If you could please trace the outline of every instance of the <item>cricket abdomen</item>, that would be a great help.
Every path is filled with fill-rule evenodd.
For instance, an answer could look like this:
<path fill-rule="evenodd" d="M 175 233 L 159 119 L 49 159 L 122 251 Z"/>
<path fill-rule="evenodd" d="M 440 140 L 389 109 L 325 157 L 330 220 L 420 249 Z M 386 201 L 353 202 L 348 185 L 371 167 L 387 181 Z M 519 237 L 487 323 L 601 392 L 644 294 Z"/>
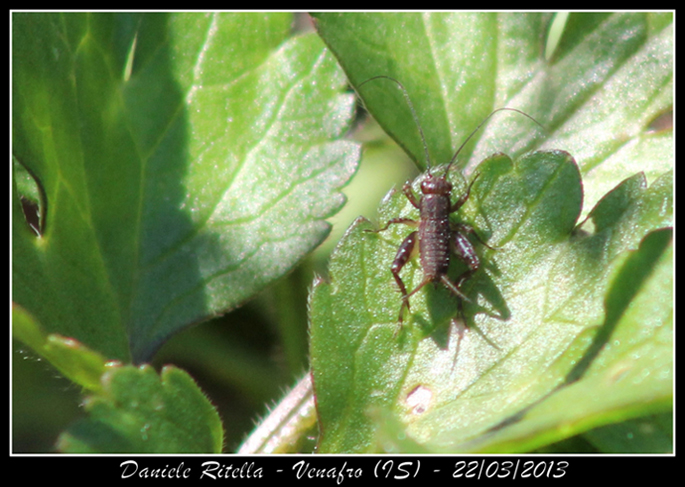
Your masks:
<path fill-rule="evenodd" d="M 421 216 L 419 228 L 419 242 L 420 258 L 424 276 L 432 281 L 440 279 L 442 275 L 447 274 L 450 260 L 450 235 L 451 231 L 449 221 L 450 201 L 448 196 L 440 194 L 424 194 L 421 203 Z"/>

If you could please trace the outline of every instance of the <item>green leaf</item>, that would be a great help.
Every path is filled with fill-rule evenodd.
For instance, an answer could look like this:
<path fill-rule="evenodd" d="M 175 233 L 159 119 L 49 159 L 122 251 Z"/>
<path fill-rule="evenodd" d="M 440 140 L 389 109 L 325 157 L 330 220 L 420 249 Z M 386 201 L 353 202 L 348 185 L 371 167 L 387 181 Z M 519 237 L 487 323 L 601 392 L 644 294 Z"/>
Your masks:
<path fill-rule="evenodd" d="M 609 322 L 614 300 L 604 303 L 605 290 L 611 289 L 615 268 L 619 268 L 648 232 L 671 224 L 670 211 L 654 219 L 654 211 L 671 206 L 672 178 L 664 177 L 645 190 L 643 183 L 619 211 L 612 201 L 633 179 L 616 189 L 594 211 L 597 216 L 614 207 L 612 223 L 596 226 L 593 234 L 574 228 L 581 206 L 580 176 L 576 164 L 567 153 L 555 151 L 530 153 L 513 164 L 507 156 L 497 154 L 482 163 L 469 200 L 459 213 L 495 251 L 479 247 L 482 269 L 462 288 L 473 303 L 465 303 L 466 331 L 449 321 L 459 310 L 447 289 L 428 287 L 411 297 L 411 310 L 400 333 L 395 337 L 400 300 L 389 269 L 397 248 L 408 231 L 400 225 L 379 234 L 366 232 L 374 227 L 361 218 L 352 226 L 332 256 L 330 284 L 317 283 L 312 294 L 312 363 L 322 435 L 320 451 L 526 451 L 603 424 L 668 406 L 671 395 L 667 348 L 673 344 L 668 309 L 670 285 L 657 270 L 644 274 L 644 282 L 653 282 L 661 289 L 652 331 L 637 319 L 625 328 Z M 636 385 L 630 381 L 621 385 L 629 396 L 600 400 L 607 386 L 590 372 L 595 366 L 613 378 L 619 369 L 639 374 L 640 366 L 621 362 L 642 339 L 651 354 L 662 358 L 652 366 L 660 372 Z M 416 218 L 416 212 L 401 193 L 391 193 L 380 209 L 380 222 L 396 216 Z M 401 274 L 409 290 L 415 288 L 423 277 L 417 262 L 406 265 Z M 639 290 L 615 298 L 625 305 L 654 294 L 638 285 Z M 649 251 L 652 259 L 664 259 L 660 269 L 669 269 L 663 239 Z M 533 412 L 563 398 L 567 407 L 548 407 L 555 414 L 542 419 Z M 583 393 L 598 411 L 593 412 L 581 401 L 571 400 L 573 388 L 583 388 Z M 606 347 L 609 342 L 617 350 L 614 356 L 593 353 L 593 346 Z M 457 176 L 450 177 L 459 195 L 466 184 Z M 585 422 L 567 423 L 575 415 L 582 415 Z M 589 360 L 582 374 L 574 367 Z M 411 438 L 412 448 L 398 438 Z M 452 272 L 452 280 L 465 269 Z M 575 401 L 577 409 L 567 406 Z"/>
<path fill-rule="evenodd" d="M 611 274 L 605 306 L 605 320 L 598 329 L 581 334 L 564 356 L 557 358 L 556 367 L 573 365 L 560 386 L 516 417 L 515 421 L 468 446 L 478 451 L 523 451 L 603 425 L 670 410 L 673 399 L 673 330 L 672 309 L 667 305 L 673 301 L 673 260 L 670 230 L 662 230 L 647 235 L 637 251 L 623 252 L 615 264 L 620 270 Z M 663 452 L 669 435 L 665 431 L 658 449 L 650 449 L 646 443 L 633 444 L 632 448 L 647 452 Z M 626 447 L 614 445 L 608 452 L 624 451 Z M 586 348 L 589 336 L 593 336 L 591 344 Z M 582 355 L 578 354 L 577 348 L 584 348 Z M 575 364 L 568 362 L 575 357 Z M 600 445 L 605 448 L 612 445 Z"/>
<path fill-rule="evenodd" d="M 346 79 L 319 39 L 312 34 L 286 40 L 292 18 L 285 14 L 14 14 L 13 19 L 13 155 L 37 182 L 43 196 L 42 234 L 37 237 L 23 221 L 16 185 L 13 198 L 13 298 L 49 332 L 73 338 L 111 359 L 147 361 L 162 342 L 183 327 L 237 306 L 289 270 L 328 235 L 329 225 L 323 220 L 336 212 L 345 201 L 339 191 L 355 170 L 359 149 L 352 142 L 336 141 L 346 130 L 353 112 L 353 96 L 341 92 Z"/>
<path fill-rule="evenodd" d="M 115 367 L 102 376 L 102 393 L 86 398 L 84 407 L 90 414 L 89 418 L 78 422 L 61 435 L 58 444 L 59 450 L 70 453 L 220 453 L 223 439 L 220 419 L 215 409 L 187 373 L 172 366 L 163 367 L 160 378 L 152 367 L 145 365 L 138 368 L 131 366 Z"/>

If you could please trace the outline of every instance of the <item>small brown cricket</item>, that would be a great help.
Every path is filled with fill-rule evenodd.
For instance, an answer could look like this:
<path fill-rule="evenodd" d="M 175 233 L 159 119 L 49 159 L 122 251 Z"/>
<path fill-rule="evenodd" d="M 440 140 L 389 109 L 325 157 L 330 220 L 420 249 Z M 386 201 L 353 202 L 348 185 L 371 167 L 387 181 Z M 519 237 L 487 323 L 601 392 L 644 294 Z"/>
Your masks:
<path fill-rule="evenodd" d="M 398 250 L 390 270 L 402 294 L 397 333 L 402 328 L 404 309 L 410 310 L 409 298 L 429 283 L 441 283 L 453 294 L 462 300 L 470 301 L 461 291 L 461 286 L 480 268 L 480 261 L 474 247 L 466 236 L 471 233 L 486 247 L 495 250 L 486 244 L 468 224 L 450 222 L 449 215 L 459 210 L 469 198 L 472 186 L 480 174 L 475 175 L 464 194 L 452 204 L 451 199 L 452 185 L 447 179 L 451 167 L 462 149 L 487 120 L 499 111 L 506 110 L 517 112 L 522 114 L 540 125 L 536 120 L 519 110 L 512 108 L 499 108 L 490 113 L 466 139 L 454 154 L 441 177 L 432 173 L 429 153 L 424 134 L 413 106 L 406 90 L 400 82 L 388 76 L 377 76 L 364 81 L 359 86 L 376 79 L 387 79 L 396 83 L 404 94 L 421 137 L 425 153 L 428 170 L 426 178 L 421 182 L 421 195 L 417 198 L 409 181 L 404 184 L 403 192 L 411 204 L 419 210 L 419 221 L 406 218 L 395 218 L 388 221 L 384 227 L 377 230 L 366 230 L 375 233 L 382 232 L 394 224 L 404 224 L 419 228 L 405 238 Z M 424 278 L 416 288 L 408 293 L 399 273 L 415 252 L 417 243 Z M 452 282 L 447 274 L 452 253 L 467 265 L 467 270 L 459 276 L 456 283 Z"/>

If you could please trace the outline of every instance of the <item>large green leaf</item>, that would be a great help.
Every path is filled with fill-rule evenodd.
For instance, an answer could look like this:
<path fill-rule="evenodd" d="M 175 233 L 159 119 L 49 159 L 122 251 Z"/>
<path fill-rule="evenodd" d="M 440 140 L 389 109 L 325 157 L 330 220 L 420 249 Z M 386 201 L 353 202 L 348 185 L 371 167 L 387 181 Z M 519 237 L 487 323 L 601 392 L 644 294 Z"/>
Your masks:
<path fill-rule="evenodd" d="M 13 298 L 49 332 L 74 338 L 111 359 L 146 361 L 161 343 L 182 327 L 237 306 L 284 273 L 325 238 L 330 227 L 323 221 L 344 203 L 339 191 L 354 171 L 359 149 L 351 142 L 332 141 L 345 131 L 352 115 L 353 96 L 341 93 L 345 80 L 339 68 L 316 35 L 288 39 L 290 15 L 180 14 L 18 14 L 13 14 L 13 154 L 41 187 L 41 235 L 37 237 L 24 222 L 15 190 L 13 220 Z"/>
<path fill-rule="evenodd" d="M 524 110 L 546 127 L 544 132 L 519 114 L 497 114 L 463 151 L 460 166 L 480 174 L 469 201 L 456 218 L 471 224 L 496 252 L 477 245 L 483 268 L 463 288 L 473 303 L 464 303 L 465 327 L 450 323 L 458 308 L 448 291 L 429 286 L 412 297 L 412 309 L 401 332 L 395 338 L 400 301 L 389 267 L 407 230 L 401 224 L 377 235 L 366 231 L 374 227 L 361 218 L 351 227 L 332 256 L 330 283 L 317 282 L 311 298 L 313 374 L 321 432 L 320 451 L 527 451 L 603 425 L 669 411 L 672 401 L 672 254 L 670 231 L 651 232 L 672 225 L 672 131 L 651 131 L 651 123 L 672 108 L 673 17 L 636 14 L 571 15 L 558 47 L 549 60 L 542 57 L 550 15 L 481 14 L 318 14 L 317 28 L 355 85 L 373 76 L 388 75 L 399 80 L 406 88 L 421 121 L 433 165 L 447 162 L 464 139 L 493 109 L 506 106 Z M 367 107 L 394 138 L 424 167 L 423 146 L 403 94 L 395 84 L 380 78 L 358 89 Z M 401 193 L 393 193 L 380 205 L 379 222 L 418 215 Z M 401 271 L 409 290 L 423 278 L 417 262 Z M 645 300 L 651 300 L 649 323 L 636 314 Z M 462 178 L 453 173 L 454 198 L 466 188 Z M 522 155 L 527 151 L 541 148 L 556 149 Z"/>

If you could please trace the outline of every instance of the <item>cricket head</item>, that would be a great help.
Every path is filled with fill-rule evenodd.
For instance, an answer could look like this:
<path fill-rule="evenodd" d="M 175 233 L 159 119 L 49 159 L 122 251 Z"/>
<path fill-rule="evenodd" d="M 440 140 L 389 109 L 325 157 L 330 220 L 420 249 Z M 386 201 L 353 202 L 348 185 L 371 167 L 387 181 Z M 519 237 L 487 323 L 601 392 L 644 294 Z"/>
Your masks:
<path fill-rule="evenodd" d="M 446 179 L 447 175 L 447 172 L 445 172 L 444 176 L 438 176 L 434 175 L 429 171 L 427 176 L 421 183 L 421 190 L 423 194 L 441 194 L 443 195 L 448 194 L 451 192 L 453 185 Z"/>

